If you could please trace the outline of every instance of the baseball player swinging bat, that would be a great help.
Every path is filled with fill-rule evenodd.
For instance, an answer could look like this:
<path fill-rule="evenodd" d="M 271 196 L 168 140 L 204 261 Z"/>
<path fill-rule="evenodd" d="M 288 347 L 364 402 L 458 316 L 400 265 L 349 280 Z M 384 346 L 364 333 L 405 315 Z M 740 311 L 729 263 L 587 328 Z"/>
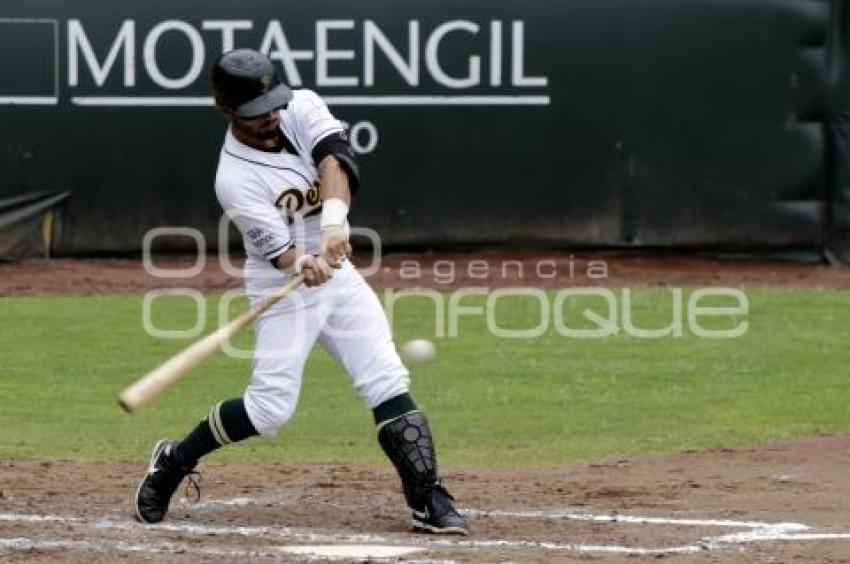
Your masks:
<path fill-rule="evenodd" d="M 170 501 L 183 479 L 190 480 L 200 459 L 218 449 L 260 435 L 271 436 L 290 421 L 295 411 L 306 359 L 317 342 L 342 366 L 375 421 L 378 443 L 399 474 L 415 531 L 445 534 L 469 534 L 468 520 L 453 507 L 452 497 L 440 480 L 433 438 L 428 421 L 411 396 L 409 373 L 395 349 L 389 322 L 376 293 L 346 257 L 350 254 L 348 210 L 361 181 L 354 151 L 342 125 L 318 94 L 306 89 L 292 90 L 280 80 L 274 64 L 264 53 L 242 48 L 222 53 L 212 65 L 211 77 L 217 110 L 228 123 L 216 171 L 215 194 L 223 210 L 240 229 L 245 250 L 245 287 L 256 307 L 174 357 L 122 394 L 121 405 L 134 411 L 213 353 L 222 341 L 256 317 L 253 366 L 243 394 L 220 402 L 180 440 L 161 439 L 154 445 L 148 466 L 137 488 L 134 503 L 136 517 L 143 523 L 160 523 L 167 515 Z M 290 308 L 304 321 L 296 332 L 288 315 L 257 315 L 290 291 L 304 298 Z M 304 274 L 303 282 L 311 291 L 295 287 L 303 280 L 295 279 L 282 288 L 291 272 Z"/>
<path fill-rule="evenodd" d="M 154 400 L 157 396 L 215 353 L 220 347 L 225 342 L 264 312 L 282 299 L 305 280 L 304 274 L 299 274 L 275 292 L 225 325 L 186 348 L 123 390 L 119 397 L 119 403 L 126 412 L 132 413 Z"/>

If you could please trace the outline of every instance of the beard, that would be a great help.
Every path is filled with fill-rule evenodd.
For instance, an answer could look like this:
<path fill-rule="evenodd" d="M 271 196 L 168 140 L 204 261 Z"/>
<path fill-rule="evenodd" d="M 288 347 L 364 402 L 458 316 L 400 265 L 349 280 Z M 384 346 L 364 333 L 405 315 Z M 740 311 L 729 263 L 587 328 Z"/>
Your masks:
<path fill-rule="evenodd" d="M 253 139 L 258 142 L 263 142 L 277 139 L 278 133 L 278 125 L 270 126 L 259 128 L 251 124 L 239 119 L 234 119 L 232 122 L 233 127 L 237 130 L 244 136 L 248 138 Z"/>
<path fill-rule="evenodd" d="M 258 130 L 256 135 L 259 139 L 264 140 L 271 140 L 275 139 L 278 135 L 278 128 L 279 127 L 276 126 Z"/>

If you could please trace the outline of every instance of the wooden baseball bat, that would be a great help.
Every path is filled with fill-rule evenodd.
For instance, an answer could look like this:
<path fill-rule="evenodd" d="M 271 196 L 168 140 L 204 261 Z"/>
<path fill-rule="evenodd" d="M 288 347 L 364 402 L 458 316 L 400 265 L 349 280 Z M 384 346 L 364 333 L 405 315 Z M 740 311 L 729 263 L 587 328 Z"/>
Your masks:
<path fill-rule="evenodd" d="M 181 379 L 191 370 L 212 356 L 225 342 L 264 312 L 282 299 L 304 281 L 304 274 L 299 274 L 283 286 L 257 304 L 214 332 L 202 338 L 175 355 L 122 391 L 119 397 L 119 403 L 124 410 L 131 413 L 136 411 L 153 400 L 166 389 Z"/>

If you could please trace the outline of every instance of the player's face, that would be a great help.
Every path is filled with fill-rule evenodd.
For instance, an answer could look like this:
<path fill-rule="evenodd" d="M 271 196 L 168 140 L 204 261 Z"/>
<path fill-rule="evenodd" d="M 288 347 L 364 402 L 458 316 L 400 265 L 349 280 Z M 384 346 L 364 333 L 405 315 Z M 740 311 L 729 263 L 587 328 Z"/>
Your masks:
<path fill-rule="evenodd" d="M 277 111 L 274 111 L 251 118 L 242 118 L 233 113 L 233 126 L 246 136 L 261 141 L 271 139 L 276 136 L 279 123 L 279 115 Z"/>

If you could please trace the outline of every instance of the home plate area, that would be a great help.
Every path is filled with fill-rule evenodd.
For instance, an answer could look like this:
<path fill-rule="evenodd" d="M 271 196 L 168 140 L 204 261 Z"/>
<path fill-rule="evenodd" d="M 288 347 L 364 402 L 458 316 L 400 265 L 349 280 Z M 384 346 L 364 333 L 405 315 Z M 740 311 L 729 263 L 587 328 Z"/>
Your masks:
<path fill-rule="evenodd" d="M 248 561 L 261 560 L 416 561 L 627 562 L 664 560 L 668 562 L 846 562 L 850 551 L 850 483 L 845 476 L 850 463 L 850 438 L 818 437 L 779 444 L 585 463 L 545 468 L 488 468 L 444 472 L 445 482 L 472 523 L 471 536 L 437 536 L 412 533 L 398 480 L 390 467 L 360 465 L 259 463 L 210 463 L 203 468 L 202 501 L 192 503 L 176 498 L 166 521 L 156 525 L 142 525 L 133 518 L 131 498 L 145 465 L 136 463 L 51 461 L 0 461 L 0 561 L 94 562 L 133 561 Z"/>
<path fill-rule="evenodd" d="M 290 527 L 275 525 L 227 525 L 206 523 L 207 519 L 143 526 L 125 515 L 116 514 L 100 517 L 48 514 L 0 513 L 0 551 L 49 559 L 88 560 L 92 555 L 130 555 L 194 560 L 216 558 L 228 561 L 258 559 L 408 561 L 489 560 L 553 561 L 583 554 L 616 557 L 658 557 L 708 554 L 733 558 L 737 551 L 753 548 L 763 551 L 768 544 L 841 543 L 850 552 L 850 533 L 816 529 L 803 524 L 629 515 L 609 515 L 574 509 L 525 511 L 465 509 L 477 526 L 489 531 L 501 528 L 525 528 L 533 522 L 540 529 L 536 534 L 495 536 L 491 534 L 466 537 L 442 537 L 404 533 L 370 534 L 339 530 Z M 212 507 L 268 508 L 274 501 L 244 498 L 212 500 L 198 507 L 201 517 Z M 174 505 L 177 512 L 192 508 L 180 500 Z"/>

